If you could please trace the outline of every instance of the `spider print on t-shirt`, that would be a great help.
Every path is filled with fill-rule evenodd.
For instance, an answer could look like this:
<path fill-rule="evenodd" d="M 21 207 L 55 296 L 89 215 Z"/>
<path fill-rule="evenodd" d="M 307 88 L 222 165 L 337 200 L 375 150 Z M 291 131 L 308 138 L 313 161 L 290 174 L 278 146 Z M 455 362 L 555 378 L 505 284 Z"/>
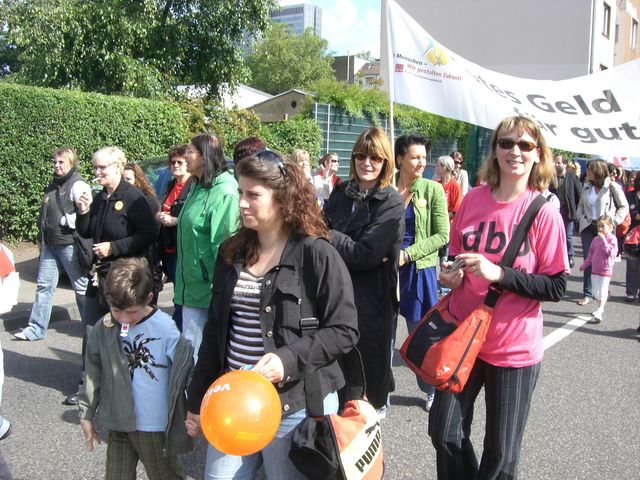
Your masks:
<path fill-rule="evenodd" d="M 133 381 L 135 370 L 139 368 L 144 370 L 149 375 L 152 380 L 158 381 L 151 368 L 149 367 L 162 368 L 167 369 L 169 367 L 166 365 L 156 363 L 153 355 L 149 349 L 145 346 L 147 343 L 159 340 L 159 338 L 147 338 L 140 341 L 138 340 L 145 334 L 141 333 L 134 337 L 132 342 L 123 339 L 122 342 L 124 351 L 127 356 L 131 379 Z"/>

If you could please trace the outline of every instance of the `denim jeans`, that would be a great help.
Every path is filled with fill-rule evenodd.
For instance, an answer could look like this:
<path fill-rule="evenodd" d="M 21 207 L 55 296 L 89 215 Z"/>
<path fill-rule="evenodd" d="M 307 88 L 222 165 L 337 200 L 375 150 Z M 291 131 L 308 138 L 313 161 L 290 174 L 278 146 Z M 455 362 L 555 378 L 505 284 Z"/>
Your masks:
<path fill-rule="evenodd" d="M 82 319 L 84 313 L 85 295 L 88 281 L 86 271 L 79 266 L 76 252 L 73 245 L 44 245 L 40 254 L 35 300 L 32 308 L 28 326 L 22 331 L 29 340 L 39 340 L 45 337 L 51 314 L 53 302 L 53 296 L 59 280 L 59 272 L 64 268 L 70 280 L 74 291 L 79 313 Z"/>
<path fill-rule="evenodd" d="M 177 255 L 174 253 L 170 253 L 162 252 L 160 255 L 164 273 L 166 274 L 170 282 L 175 285 L 176 264 L 177 260 Z M 182 305 L 174 304 L 174 312 L 172 317 L 177 326 L 180 332 L 182 329 Z"/>
<path fill-rule="evenodd" d="M 638 297 L 638 291 L 640 287 L 640 257 L 628 255 L 626 257 L 626 295 L 629 296 Z"/>
<path fill-rule="evenodd" d="M 191 342 L 194 348 L 194 364 L 197 363 L 199 349 L 202 339 L 203 329 L 208 317 L 208 310 L 205 309 L 183 306 L 182 311 L 182 317 L 183 325 L 182 336 Z"/>
<path fill-rule="evenodd" d="M 565 227 L 566 239 L 567 253 L 570 260 L 574 257 L 573 239 L 574 220 L 568 218 L 566 208 L 561 206 L 560 212 Z"/>
<path fill-rule="evenodd" d="M 261 451 L 251 455 L 243 456 L 226 455 L 209 445 L 207 453 L 205 475 L 206 480 L 220 479 L 247 480 L 253 479 L 260 467 L 264 464 L 264 471 L 268 480 L 302 480 L 306 478 L 297 469 L 289 459 L 288 455 L 291 448 L 291 437 L 296 426 L 304 420 L 307 412 L 303 409 L 282 417 L 281 423 L 274 439 Z M 334 392 L 324 397 L 324 413 L 329 414 L 338 412 L 338 394 Z"/>
<path fill-rule="evenodd" d="M 591 243 L 597 237 L 597 230 L 596 226 L 592 224 L 583 230 L 580 234 L 582 242 L 583 252 L 583 257 L 586 261 Z M 583 295 L 593 300 L 593 294 L 591 278 L 591 267 L 587 267 L 583 273 Z"/>

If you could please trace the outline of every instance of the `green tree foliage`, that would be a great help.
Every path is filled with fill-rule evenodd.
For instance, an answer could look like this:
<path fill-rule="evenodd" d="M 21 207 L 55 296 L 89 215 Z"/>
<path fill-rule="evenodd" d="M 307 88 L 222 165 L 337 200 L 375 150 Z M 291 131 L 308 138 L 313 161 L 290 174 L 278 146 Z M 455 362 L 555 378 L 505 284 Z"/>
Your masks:
<path fill-rule="evenodd" d="M 306 150 L 310 155 L 314 167 L 315 165 L 315 159 L 319 157 L 321 148 L 321 130 L 318 124 L 314 119 L 301 115 L 296 115 L 286 120 L 270 124 L 264 124 L 261 133 L 262 137 L 268 146 L 274 150 L 278 151 L 287 156 L 291 154 L 293 150 L 298 148 Z"/>
<path fill-rule="evenodd" d="M 241 42 L 245 34 L 256 35 L 266 27 L 274 0 L 13 0 L 4 8 L 10 42 L 17 47 L 22 67 L 17 76 L 18 81 L 42 86 L 76 88 L 86 91 L 152 97 L 165 94 L 179 83 L 209 86 L 211 95 L 216 96 L 220 85 L 227 82 L 232 89 L 245 77 L 246 71 L 241 58 Z"/>
<path fill-rule="evenodd" d="M 186 139 L 186 126 L 179 108 L 171 103 L 69 91 L 37 88 L 4 82 L 0 82 L 0 179 L 0 221 L 7 235 L 13 239 L 34 239 L 37 231 L 35 222 L 43 190 L 51 179 L 52 171 L 50 160 L 52 152 L 57 148 L 69 146 L 75 148 L 80 160 L 80 170 L 93 176 L 89 168 L 89 161 L 93 152 L 99 148 L 108 145 L 116 145 L 122 148 L 129 160 L 137 161 L 147 157 L 164 156 L 171 146 Z"/>
<path fill-rule="evenodd" d="M 297 35 L 284 24 L 274 23 L 266 32 L 263 39 L 256 44 L 253 52 L 248 55 L 245 60 L 251 76 L 249 85 L 260 90 L 273 94 L 278 94 L 293 88 L 306 89 L 316 80 L 333 78 L 333 72 L 331 67 L 333 59 L 327 52 L 328 42 L 314 35 L 312 29 L 306 29 L 301 35 Z"/>
<path fill-rule="evenodd" d="M 314 100 L 320 103 L 325 103 L 344 108 L 348 114 L 361 118 L 368 117 L 374 125 L 379 123 L 381 117 L 386 117 L 389 113 L 389 103 L 387 93 L 376 89 L 363 89 L 362 86 L 326 79 L 315 82 L 309 89 L 314 93 Z M 445 138 L 461 140 L 467 136 L 470 125 L 459 121 L 429 113 L 410 106 L 395 104 L 394 117 L 402 132 L 418 132 L 433 139 L 440 138 Z"/>

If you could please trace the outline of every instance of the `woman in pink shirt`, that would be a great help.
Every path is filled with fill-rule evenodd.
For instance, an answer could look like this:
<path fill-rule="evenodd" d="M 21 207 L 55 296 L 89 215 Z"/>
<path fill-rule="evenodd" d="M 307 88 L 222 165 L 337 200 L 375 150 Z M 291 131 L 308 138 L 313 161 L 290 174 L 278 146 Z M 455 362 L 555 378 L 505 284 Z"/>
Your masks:
<path fill-rule="evenodd" d="M 546 203 L 539 212 L 512 267 L 502 267 L 498 265 L 514 230 L 530 203 L 546 189 L 553 174 L 552 155 L 537 125 L 526 117 L 510 117 L 503 120 L 493 133 L 490 153 L 479 171 L 484 184 L 468 192 L 453 219 L 450 236 L 450 255 L 464 260 L 465 268 L 439 274 L 443 285 L 453 289 L 449 307 L 451 315 L 461 320 L 483 301 L 490 285 L 495 285 L 503 291 L 496 305 L 487 337 L 464 390 L 458 394 L 437 392 L 429 417 L 429 433 L 437 453 L 438 479 L 475 479 L 516 478 L 522 438 L 543 355 L 541 301 L 560 301 L 566 289 L 566 274 L 569 270 L 564 228 L 559 211 Z M 483 455 L 479 464 L 469 437 L 475 401 L 483 386 L 485 390 L 486 424 Z"/>

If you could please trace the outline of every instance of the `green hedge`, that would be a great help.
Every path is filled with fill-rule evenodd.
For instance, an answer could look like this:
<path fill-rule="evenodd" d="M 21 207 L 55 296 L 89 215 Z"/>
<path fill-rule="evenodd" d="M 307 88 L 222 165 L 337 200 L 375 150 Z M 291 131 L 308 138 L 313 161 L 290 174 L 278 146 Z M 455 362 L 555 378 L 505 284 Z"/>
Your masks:
<path fill-rule="evenodd" d="M 187 126 L 180 109 L 170 103 L 61 90 L 47 89 L 0 82 L 0 224 L 10 240 L 35 240 L 37 233 L 36 218 L 43 190 L 51 179 L 52 171 L 50 160 L 52 152 L 59 147 L 72 146 L 77 151 L 80 161 L 80 169 L 90 179 L 90 159 L 93 152 L 102 146 L 116 145 L 123 149 L 129 160 L 136 161 L 146 157 L 165 155 L 169 147 L 187 138 Z"/>

